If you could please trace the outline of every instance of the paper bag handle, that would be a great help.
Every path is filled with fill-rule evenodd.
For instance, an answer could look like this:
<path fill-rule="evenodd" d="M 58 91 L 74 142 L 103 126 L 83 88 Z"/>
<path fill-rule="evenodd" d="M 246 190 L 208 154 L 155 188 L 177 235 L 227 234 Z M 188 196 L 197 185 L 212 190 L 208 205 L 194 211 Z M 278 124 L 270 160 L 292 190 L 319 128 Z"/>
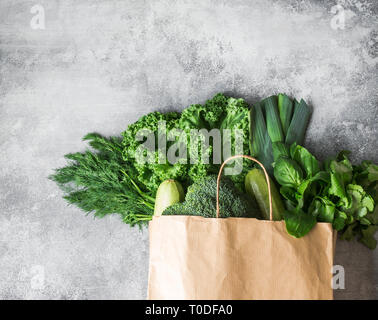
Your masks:
<path fill-rule="evenodd" d="M 230 161 L 237 158 L 245 158 L 253 161 L 259 164 L 263 171 L 267 182 L 269 201 L 270 219 L 272 222 L 273 218 L 272 197 L 271 192 L 271 188 L 269 176 L 263 164 L 256 159 L 250 156 L 246 155 L 235 155 L 226 159 L 222 164 L 219 171 L 217 179 L 216 201 L 216 218 L 219 218 L 219 213 L 220 209 L 219 204 L 219 199 L 220 181 L 223 169 L 226 164 Z"/>

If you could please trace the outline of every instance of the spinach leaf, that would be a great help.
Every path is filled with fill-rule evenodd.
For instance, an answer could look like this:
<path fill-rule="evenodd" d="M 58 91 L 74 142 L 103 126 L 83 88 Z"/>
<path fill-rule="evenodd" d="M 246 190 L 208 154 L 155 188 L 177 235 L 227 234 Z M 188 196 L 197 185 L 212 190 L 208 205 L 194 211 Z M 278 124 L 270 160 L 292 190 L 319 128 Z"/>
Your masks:
<path fill-rule="evenodd" d="M 334 204 L 329 200 L 326 198 L 317 198 L 312 202 L 309 208 L 309 212 L 314 216 L 316 216 L 318 221 L 332 223 L 334 219 L 336 208 Z"/>
<path fill-rule="evenodd" d="M 353 168 L 351 164 L 348 159 L 345 159 L 339 162 L 335 161 L 331 161 L 330 164 L 330 171 L 333 173 L 338 173 L 342 179 L 344 183 L 344 184 L 351 183 L 353 174 L 352 175 L 353 169 Z"/>
<path fill-rule="evenodd" d="M 287 200 L 291 202 L 294 206 L 295 208 L 296 202 L 296 193 L 295 189 L 292 188 L 287 186 L 283 186 L 280 188 L 280 192 L 283 197 Z"/>
<path fill-rule="evenodd" d="M 277 181 L 281 186 L 280 191 L 285 199 L 288 212 L 285 217 L 288 232 L 296 237 L 306 233 L 314 219 L 321 222 L 331 223 L 335 230 L 340 231 L 342 239 L 348 240 L 355 238 L 370 248 L 376 247 L 376 241 L 373 235 L 378 228 L 378 193 L 378 166 L 369 161 L 364 161 L 358 165 L 352 165 L 348 158 L 349 151 L 341 151 L 337 157 L 329 159 L 322 164 L 304 148 L 294 143 L 289 147 L 289 157 L 285 151 L 278 151 L 283 146 L 277 146 L 277 156 L 274 173 Z"/>
<path fill-rule="evenodd" d="M 320 165 L 318 161 L 308 150 L 301 146 L 297 145 L 294 150 L 293 153 L 292 157 L 305 171 L 307 175 L 307 177 L 311 177 L 313 176 L 320 171 Z"/>
<path fill-rule="evenodd" d="M 367 194 L 361 186 L 357 185 L 349 184 L 347 187 L 347 193 L 351 201 L 351 205 L 348 207 L 344 207 L 345 211 L 349 214 L 354 215 L 358 217 L 359 215 L 363 216 L 367 214 L 365 214 L 361 215 L 360 209 L 364 207 L 365 207 L 367 211 L 372 212 L 374 209 L 374 202 L 370 195 Z"/>
<path fill-rule="evenodd" d="M 296 188 L 302 183 L 303 177 L 303 173 L 299 165 L 293 160 L 286 157 L 281 157 L 274 163 L 274 175 L 277 181 L 280 185 L 289 187 Z"/>
<path fill-rule="evenodd" d="M 297 145 L 298 144 L 294 142 L 290 147 L 289 150 L 290 156 L 293 160 L 295 152 Z"/>
<path fill-rule="evenodd" d="M 285 212 L 284 217 L 286 225 L 287 232 L 291 235 L 297 238 L 303 237 L 305 235 L 313 228 L 316 223 L 316 218 L 312 214 L 306 213 L 300 209 L 296 209 L 294 210 Z"/>
<path fill-rule="evenodd" d="M 307 179 L 303 181 L 298 187 L 297 191 L 299 195 L 303 196 L 310 186 L 312 181 L 311 179 Z"/>
<path fill-rule="evenodd" d="M 272 145 L 274 161 L 277 161 L 279 157 L 283 156 L 285 157 L 290 157 L 289 150 L 286 144 L 282 142 L 273 142 Z"/>
<path fill-rule="evenodd" d="M 378 202 L 378 181 L 374 181 L 373 183 L 369 185 L 366 189 L 367 193 L 373 198 L 374 202 Z"/>
<path fill-rule="evenodd" d="M 331 195 L 335 196 L 339 198 L 339 202 L 338 204 L 343 206 L 345 207 L 349 207 L 350 205 L 350 201 L 348 197 L 347 196 L 344 184 L 344 181 L 340 173 L 337 173 L 331 172 L 330 175 L 331 184 L 328 190 L 329 195 Z"/>
<path fill-rule="evenodd" d="M 354 223 L 350 223 L 343 232 L 340 238 L 343 240 L 347 240 L 348 241 L 352 240 L 355 236 L 355 230 L 358 226 L 358 223 L 356 222 L 352 222 Z"/>
<path fill-rule="evenodd" d="M 378 230 L 378 226 L 375 226 L 371 225 L 366 228 L 361 230 L 362 237 L 361 238 L 359 241 L 365 245 L 370 249 L 375 249 L 377 245 L 377 241 L 374 237 L 375 232 Z"/>
<path fill-rule="evenodd" d="M 318 173 L 314 175 L 311 179 L 311 181 L 315 182 L 316 181 L 323 182 L 327 184 L 330 182 L 330 176 L 329 172 L 323 171 L 319 171 Z"/>
<path fill-rule="evenodd" d="M 378 205 L 377 205 L 372 213 L 368 213 L 366 217 L 366 219 L 368 219 L 371 223 L 372 224 L 378 225 Z"/>
<path fill-rule="evenodd" d="M 378 181 L 378 165 L 371 164 L 367 169 L 368 174 L 368 178 L 370 182 Z"/>
<path fill-rule="evenodd" d="M 341 211 L 340 211 L 336 209 L 335 212 L 335 216 L 334 220 L 332 224 L 333 224 L 333 228 L 338 231 L 340 231 L 344 228 L 346 224 L 347 216 L 345 212 Z"/>

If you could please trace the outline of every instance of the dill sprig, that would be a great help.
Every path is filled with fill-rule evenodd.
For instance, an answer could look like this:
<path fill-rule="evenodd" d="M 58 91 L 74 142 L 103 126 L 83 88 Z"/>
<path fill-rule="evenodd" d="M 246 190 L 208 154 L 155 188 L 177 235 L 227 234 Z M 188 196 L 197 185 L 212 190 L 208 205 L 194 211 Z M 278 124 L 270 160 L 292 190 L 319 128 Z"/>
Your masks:
<path fill-rule="evenodd" d="M 82 139 L 89 142 L 94 151 L 88 150 L 82 153 L 78 152 L 65 155 L 68 163 L 65 167 L 56 169 L 54 174 L 50 175 L 49 178 L 57 183 L 64 193 L 64 198 L 71 204 L 75 205 L 87 213 L 93 212 L 96 217 L 103 217 L 108 214 L 116 213 L 121 215 L 123 221 L 132 226 L 136 225 L 141 226 L 151 220 L 154 207 L 154 198 L 147 192 L 143 191 L 131 177 L 136 174 L 133 166 L 122 158 L 122 137 L 111 137 L 107 138 L 96 133 L 89 133 Z"/>

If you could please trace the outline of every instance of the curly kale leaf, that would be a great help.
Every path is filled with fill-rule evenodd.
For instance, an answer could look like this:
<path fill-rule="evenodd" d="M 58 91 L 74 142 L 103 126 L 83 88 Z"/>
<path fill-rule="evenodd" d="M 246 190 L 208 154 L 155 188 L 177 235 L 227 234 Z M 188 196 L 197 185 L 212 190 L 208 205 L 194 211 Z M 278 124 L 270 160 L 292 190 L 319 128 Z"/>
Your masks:
<path fill-rule="evenodd" d="M 248 117 L 248 107 L 243 99 L 228 98 L 222 94 L 217 94 L 203 105 L 199 104 L 194 104 L 183 110 L 181 114 L 174 112 L 167 113 L 153 112 L 142 117 L 123 132 L 123 158 L 132 163 L 137 173 L 135 179 L 146 189 L 155 193 L 161 182 L 167 179 L 174 179 L 180 181 L 185 187 L 207 175 L 218 172 L 221 163 L 213 163 L 213 145 L 205 146 L 204 142 L 205 136 L 200 134 L 198 144 L 191 139 L 191 130 L 231 129 L 231 137 L 225 141 L 230 141 L 230 155 L 238 153 L 248 153 L 249 122 Z M 183 161 L 178 161 L 173 164 L 166 160 L 158 161 L 162 156 L 161 152 L 157 150 L 157 145 L 159 121 L 165 121 L 167 132 L 175 128 L 183 131 L 181 135 L 171 142 L 167 141 L 167 150 L 173 143 L 186 142 L 186 150 Z M 139 130 L 151 130 L 155 136 L 155 149 L 138 153 L 138 147 L 142 145 L 145 141 L 137 141 L 136 136 Z M 247 162 L 243 162 L 243 174 L 232 176 L 233 181 L 243 190 L 244 174 L 251 165 Z M 243 150 L 235 149 L 235 138 L 232 129 L 240 129 Z M 152 160 L 147 162 L 138 161 L 142 155 Z M 205 151 L 204 155 L 208 156 L 210 163 L 205 163 L 201 150 Z M 193 163 L 193 155 L 198 155 L 198 161 Z"/>

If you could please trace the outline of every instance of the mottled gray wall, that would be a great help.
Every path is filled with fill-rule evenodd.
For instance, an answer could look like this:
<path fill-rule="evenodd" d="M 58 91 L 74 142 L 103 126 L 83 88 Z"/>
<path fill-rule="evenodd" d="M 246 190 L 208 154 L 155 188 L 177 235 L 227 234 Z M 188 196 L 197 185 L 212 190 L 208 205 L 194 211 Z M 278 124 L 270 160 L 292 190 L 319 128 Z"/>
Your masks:
<path fill-rule="evenodd" d="M 89 131 L 96 131 L 109 135 L 117 134 L 143 114 L 153 110 L 180 109 L 192 103 L 203 102 L 217 92 L 226 92 L 253 102 L 268 95 L 281 92 L 306 99 L 314 107 L 314 114 L 308 131 L 307 146 L 322 159 L 342 148 L 352 150 L 355 160 L 370 158 L 378 163 L 377 120 L 377 66 L 378 58 L 377 1 L 351 0 L 339 1 L 344 11 L 345 20 L 344 29 L 337 19 L 341 13 L 331 13 L 336 1 L 245 1 L 152 1 L 46 0 L 30 1 L 0 0 L 0 146 L 0 298 L 33 299 L 126 299 L 145 298 L 148 266 L 148 233 L 122 224 L 117 216 L 96 220 L 73 207 L 67 206 L 55 184 L 46 179 L 55 167 L 64 166 L 63 154 L 86 149 L 80 138 Z M 342 264 L 346 271 L 346 289 L 335 292 L 337 298 L 377 298 L 378 270 L 378 250 L 372 252 L 359 244 L 338 242 L 336 263 Z M 35 30 L 29 25 L 33 15 L 29 10 L 38 2 L 45 10 L 45 30 Z"/>

